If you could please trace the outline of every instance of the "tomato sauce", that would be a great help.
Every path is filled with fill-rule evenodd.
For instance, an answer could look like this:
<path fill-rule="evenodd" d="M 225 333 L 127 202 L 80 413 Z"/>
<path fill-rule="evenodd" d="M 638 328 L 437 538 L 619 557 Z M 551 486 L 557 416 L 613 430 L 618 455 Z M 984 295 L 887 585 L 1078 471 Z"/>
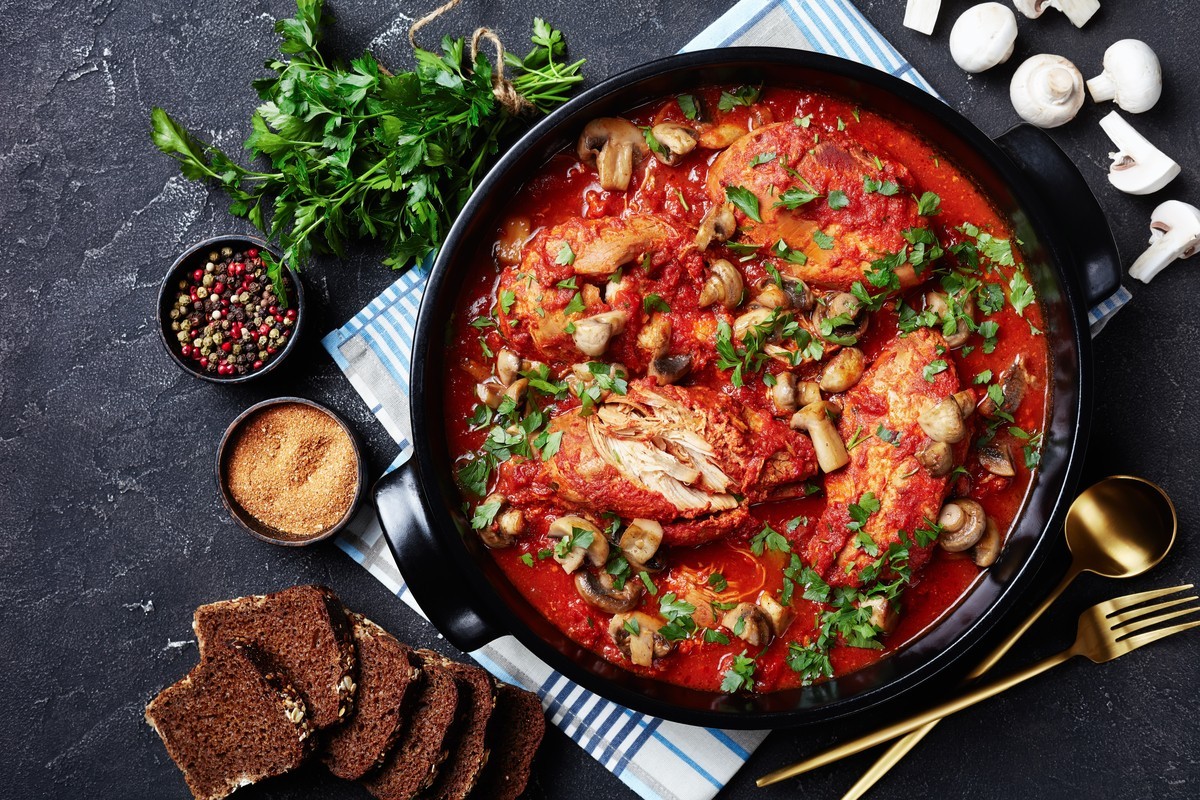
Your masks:
<path fill-rule="evenodd" d="M 848 140 L 887 163 L 908 168 L 903 193 L 936 192 L 941 212 L 923 219 L 946 249 L 971 237 L 958 228 L 968 222 L 998 240 L 1012 240 L 1017 266 L 980 270 L 976 278 L 1003 286 L 1004 307 L 984 317 L 999 324 L 993 352 L 985 352 L 982 335 L 971 335 L 967 347 L 948 350 L 944 356 L 964 388 L 973 388 L 978 397 L 1019 359 L 1031 379 L 1023 400 L 996 429 L 995 442 L 1011 449 L 1016 476 L 997 477 L 971 455 L 953 480 L 949 496 L 976 498 L 1003 533 L 1008 531 L 1021 510 L 1036 471 L 1037 437 L 1047 418 L 1049 363 L 1040 307 L 1032 301 L 1019 316 L 1009 299 L 1008 279 L 1021 262 L 1013 231 L 971 179 L 913 130 L 837 97 L 797 90 L 764 87 L 757 101 L 718 113 L 722 86 L 694 93 L 714 122 L 752 129 L 776 121 L 800 121 L 815 139 Z M 633 212 L 659 214 L 695 225 L 712 203 L 706 183 L 709 169 L 720 150 L 699 148 L 673 167 L 650 157 L 638 167 L 628 192 L 601 190 L 595 170 L 567 151 L 551 158 L 508 203 L 509 217 L 497 221 L 495 241 L 480 242 L 476 267 L 461 289 L 448 350 L 446 428 L 451 451 L 464 456 L 480 450 L 490 426 L 469 423 L 478 406 L 476 386 L 492 373 L 492 354 L 512 345 L 496 326 L 479 324 L 496 313 L 504 247 L 517 247 L 536 231 L 575 219 L 599 219 Z M 802 685 L 801 677 L 787 665 L 788 643 L 815 637 L 823 605 L 802 598 L 803 587 L 797 587 L 791 601 L 796 620 L 766 648 L 754 648 L 718 625 L 721 612 L 697 601 L 695 634 L 674 644 L 673 651 L 648 666 L 634 666 L 615 644 L 608 631 L 611 615 L 585 602 L 576 591 L 574 579 L 545 554 L 555 542 L 545 534 L 555 514 L 531 512 L 511 546 L 489 551 L 508 578 L 535 607 L 572 639 L 626 669 L 674 684 L 717 691 L 738 653 L 755 657 L 752 691 L 765 692 Z M 643 591 L 638 609 L 657 618 L 665 594 L 728 605 L 783 590 L 790 554 L 766 547 L 755 552 L 751 536 L 738 534 L 696 547 L 675 547 L 664 553 L 665 570 L 650 576 L 654 591 Z M 902 611 L 897 627 L 880 637 L 881 649 L 851 647 L 840 641 L 829 652 L 833 675 L 846 674 L 884 657 L 921 635 L 968 592 L 982 571 L 966 553 L 950 553 L 935 545 L 930 562 L 916 572 L 900 597 Z M 807 496 L 759 503 L 749 509 L 759 527 L 768 525 L 787 539 L 792 553 L 802 553 L 826 505 L 822 491 Z M 717 368 L 712 352 L 694 340 L 674 336 L 672 346 L 691 349 L 695 366 L 684 383 L 717 388 L 743 405 L 772 410 L 759 374 L 748 375 L 742 387 L 731 385 L 729 371 Z M 679 264 L 667 263 L 656 273 L 680 330 L 715 325 L 710 311 L 696 307 L 696 283 Z M 873 317 L 859 346 L 868 364 L 901 333 L 896 303 L 890 300 Z M 630 111 L 625 117 L 641 127 L 668 120 L 688 123 L 677 100 L 671 98 Z M 821 227 L 835 221 L 847 228 L 881 224 L 851 207 L 837 212 L 820 199 L 808 209 Z M 748 288 L 771 278 L 761 257 L 736 261 Z M 603 359 L 637 363 L 633 332 L 626 332 Z M 580 401 L 571 396 L 546 404 L 546 413 L 576 413 Z M 920 310 L 926 285 L 898 293 L 907 304 Z M 543 303 L 562 308 L 574 291 L 547 292 Z M 576 359 L 549 362 L 551 373 L 561 376 Z M 705 629 L 724 630 L 725 644 L 700 635 Z M 805 365 L 796 370 L 803 379 L 815 375 L 820 365 Z M 777 373 L 787 368 L 769 359 L 763 371 Z M 977 414 L 972 436 L 978 438 L 985 426 Z M 482 498 L 464 491 L 464 498 L 474 507 Z M 707 582 L 714 572 L 724 577 L 723 586 Z M 808 483 L 818 489 L 824 477 L 818 473 Z M 516 469 L 537 470 L 536 458 Z M 1008 432 L 1018 428 L 1032 440 Z"/>

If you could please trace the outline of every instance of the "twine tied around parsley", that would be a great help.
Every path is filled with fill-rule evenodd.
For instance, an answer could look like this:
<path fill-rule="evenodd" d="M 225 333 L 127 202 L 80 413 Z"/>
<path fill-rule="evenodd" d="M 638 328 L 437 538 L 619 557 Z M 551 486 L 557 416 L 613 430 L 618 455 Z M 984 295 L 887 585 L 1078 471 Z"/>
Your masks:
<path fill-rule="evenodd" d="M 513 117 L 531 113 L 535 110 L 535 106 L 517 90 L 505 72 L 506 50 L 498 35 L 489 28 L 481 26 L 474 31 L 470 43 L 470 62 L 472 66 L 476 63 L 480 42 L 486 40 L 492 44 L 496 53 L 495 65 L 491 78 L 493 94 L 502 107 Z M 449 0 L 446 3 L 423 16 L 414 22 L 409 29 L 408 38 L 412 47 L 416 49 L 424 49 L 416 41 L 417 34 L 423 27 L 459 5 L 462 0 Z"/>

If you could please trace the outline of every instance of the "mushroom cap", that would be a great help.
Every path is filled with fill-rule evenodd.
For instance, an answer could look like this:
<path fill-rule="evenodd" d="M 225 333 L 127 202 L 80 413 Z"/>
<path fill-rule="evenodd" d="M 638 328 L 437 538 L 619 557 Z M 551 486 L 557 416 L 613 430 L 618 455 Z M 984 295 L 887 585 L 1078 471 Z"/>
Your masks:
<path fill-rule="evenodd" d="M 1131 113 L 1140 113 L 1150 110 L 1159 100 L 1162 90 L 1162 72 L 1158 57 L 1146 43 L 1135 39 L 1122 39 L 1113 44 L 1105 51 L 1102 74 L 1087 82 L 1087 87 L 1095 102 L 1103 102 L 1111 99 L 1122 109 Z"/>
<path fill-rule="evenodd" d="M 1044 128 L 1056 127 L 1066 123 L 1075 117 L 1082 105 L 1084 97 L 1084 87 L 1082 75 L 1072 62 L 1060 56 L 1049 54 L 1039 54 L 1031 57 L 1021 64 L 1013 75 L 1010 85 L 1010 98 L 1015 109 L 1021 118 L 1034 125 Z"/>
<path fill-rule="evenodd" d="M 937 522 L 943 528 L 938 540 L 939 545 L 948 552 L 962 552 L 974 546 L 983 537 L 987 523 L 987 516 L 981 504 L 969 498 L 960 498 L 948 502 L 942 507 Z"/>
<path fill-rule="evenodd" d="M 1011 8 L 996 2 L 988 2 L 971 7 L 958 18 L 951 31 L 949 41 L 952 57 L 961 68 L 970 73 L 979 73 L 1005 62 L 1012 56 L 1017 36 L 1016 18 Z"/>

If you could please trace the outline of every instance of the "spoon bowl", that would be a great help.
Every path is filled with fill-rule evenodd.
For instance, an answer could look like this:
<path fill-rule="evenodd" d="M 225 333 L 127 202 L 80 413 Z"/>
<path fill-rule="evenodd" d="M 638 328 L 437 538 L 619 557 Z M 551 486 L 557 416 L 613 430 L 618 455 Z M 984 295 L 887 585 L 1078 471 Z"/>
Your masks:
<path fill-rule="evenodd" d="M 1066 539 L 1077 572 L 1085 571 L 1111 578 L 1127 578 L 1142 574 L 1162 561 L 1174 543 L 1178 522 L 1174 505 L 1164 490 L 1152 482 L 1132 476 L 1117 475 L 1104 479 L 1083 492 L 1070 507 L 1065 524 Z"/>

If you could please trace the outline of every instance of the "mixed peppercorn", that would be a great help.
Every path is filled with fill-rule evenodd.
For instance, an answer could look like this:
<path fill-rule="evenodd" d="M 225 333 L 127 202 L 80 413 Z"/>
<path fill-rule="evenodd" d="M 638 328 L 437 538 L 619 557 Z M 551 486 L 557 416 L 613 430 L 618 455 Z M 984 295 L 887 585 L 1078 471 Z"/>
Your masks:
<path fill-rule="evenodd" d="M 260 370 L 284 347 L 293 332 L 298 312 L 293 308 L 282 308 L 276 293 L 258 249 L 251 246 L 242 252 L 226 246 L 209 253 L 203 266 L 187 274 L 178 281 L 175 302 L 169 313 L 170 329 L 175 335 L 183 358 L 193 360 L 200 371 L 224 377 L 243 375 Z M 289 281 L 284 275 L 285 292 Z"/>

